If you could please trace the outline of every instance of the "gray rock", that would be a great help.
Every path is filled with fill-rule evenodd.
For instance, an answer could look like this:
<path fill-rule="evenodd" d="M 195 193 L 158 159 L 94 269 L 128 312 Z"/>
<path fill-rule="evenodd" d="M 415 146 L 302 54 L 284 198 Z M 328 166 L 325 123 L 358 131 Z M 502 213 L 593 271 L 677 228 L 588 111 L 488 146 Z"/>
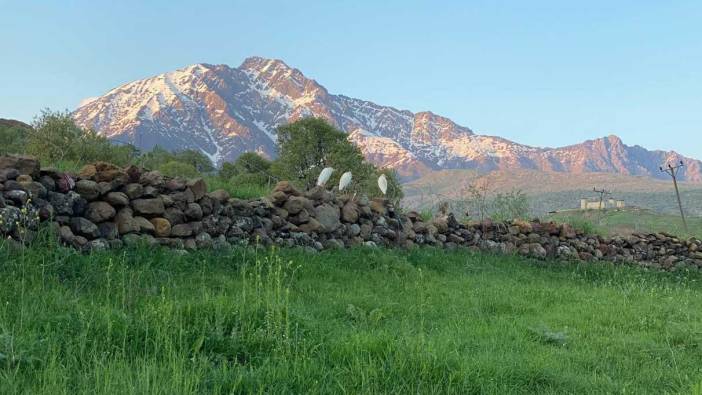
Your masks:
<path fill-rule="evenodd" d="M 321 205 L 314 208 L 314 216 L 318 222 L 322 225 L 321 232 L 332 232 L 336 230 L 341 224 L 340 219 L 340 208 L 330 203 L 326 203 Z"/>
<path fill-rule="evenodd" d="M 131 202 L 132 207 L 136 213 L 144 215 L 159 215 L 164 214 L 165 208 L 163 202 L 160 198 L 152 198 L 150 199 L 136 199 Z"/>
<path fill-rule="evenodd" d="M 125 186 L 125 194 L 131 199 L 136 199 L 142 196 L 144 189 L 142 185 L 138 183 L 130 183 Z"/>
<path fill-rule="evenodd" d="M 117 239 L 119 236 L 119 232 L 116 223 L 112 222 L 104 222 L 97 225 L 100 233 L 100 237 L 109 240 Z"/>
<path fill-rule="evenodd" d="M 95 201 L 90 203 L 89 203 L 85 213 L 85 217 L 92 222 L 97 224 L 108 220 L 113 218 L 116 214 L 116 210 L 112 206 L 106 202 L 102 201 Z"/>
<path fill-rule="evenodd" d="M 172 225 L 182 224 L 182 223 L 186 222 L 186 217 L 182 210 L 175 207 L 170 207 L 165 210 L 163 217 L 167 219 Z"/>
<path fill-rule="evenodd" d="M 132 218 L 139 227 L 139 232 L 144 233 L 153 234 L 155 229 L 154 225 L 148 220 L 145 218 L 140 216 L 136 216 Z"/>
<path fill-rule="evenodd" d="M 38 178 L 40 174 L 40 165 L 38 160 L 34 156 L 18 155 L 6 155 L 4 156 L 0 156 L 0 169 L 12 169 L 17 171 L 18 175 L 29 175 Z"/>
<path fill-rule="evenodd" d="M 75 183 L 75 190 L 80 196 L 89 201 L 96 199 L 100 196 L 100 190 L 98 185 L 95 181 L 87 180 L 80 180 Z"/>
<path fill-rule="evenodd" d="M 110 192 L 105 196 L 104 200 L 110 204 L 114 206 L 120 207 L 129 206 L 129 198 L 125 193 L 121 192 Z"/>
<path fill-rule="evenodd" d="M 195 178 L 197 179 L 188 180 L 186 183 L 187 188 L 192 191 L 195 201 L 200 200 L 207 192 L 207 188 L 206 184 L 203 179 L 199 178 Z"/>
<path fill-rule="evenodd" d="M 21 212 L 19 208 L 9 206 L 4 208 L 0 208 L 0 233 L 8 234 L 14 231 L 18 222 L 21 222 Z"/>
<path fill-rule="evenodd" d="M 199 204 L 195 203 L 189 203 L 184 213 L 188 219 L 193 220 L 201 220 L 203 216 L 203 212 L 201 207 Z"/>
<path fill-rule="evenodd" d="M 12 190 L 4 192 L 5 199 L 12 201 L 15 205 L 24 206 L 29 199 L 29 195 L 26 191 L 20 190 Z"/>
<path fill-rule="evenodd" d="M 191 224 L 187 223 L 182 223 L 184 224 L 179 224 L 172 226 L 171 231 L 171 235 L 174 237 L 187 237 L 192 236 L 193 232 L 193 228 Z"/>
<path fill-rule="evenodd" d="M 87 238 L 92 239 L 99 237 L 100 233 L 98 227 L 92 222 L 85 218 L 81 217 L 73 217 L 70 222 L 71 229 L 75 234 L 83 236 Z"/>

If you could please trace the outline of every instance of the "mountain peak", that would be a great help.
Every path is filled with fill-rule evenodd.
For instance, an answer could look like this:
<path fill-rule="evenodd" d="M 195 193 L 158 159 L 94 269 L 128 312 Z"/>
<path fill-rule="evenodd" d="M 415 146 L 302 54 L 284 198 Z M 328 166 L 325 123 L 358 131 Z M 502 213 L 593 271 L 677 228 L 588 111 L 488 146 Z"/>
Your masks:
<path fill-rule="evenodd" d="M 276 154 L 276 127 L 304 117 L 321 117 L 350 134 L 349 138 L 359 147 L 367 159 L 379 166 L 396 168 L 403 176 L 414 177 L 435 169 L 517 170 L 522 169 L 576 173 L 589 172 L 604 172 L 662 177 L 657 166 L 672 157 L 670 153 L 626 146 L 615 134 L 563 148 L 534 148 L 502 138 L 475 134 L 469 129 L 431 111 L 415 113 L 341 95 L 330 94 L 323 86 L 281 60 L 255 56 L 247 58 L 238 68 L 201 63 L 123 85 L 79 107 L 73 114 L 78 125 L 93 129 L 110 138 L 148 149 L 156 145 L 172 150 L 199 149 L 218 165 L 233 160 L 243 153 L 254 151 L 274 158 Z M 686 159 L 686 165 L 680 180 L 702 181 L 702 162 Z"/>
<path fill-rule="evenodd" d="M 285 72 L 294 70 L 299 72 L 299 70 L 294 69 L 289 66 L 283 61 L 279 59 L 267 58 L 253 56 L 245 59 L 239 67 L 239 70 L 250 72 L 258 74 L 268 73 Z"/>
<path fill-rule="evenodd" d="M 622 139 L 619 136 L 612 134 L 609 135 L 604 138 L 611 144 L 615 145 L 619 145 L 623 144 L 623 143 Z"/>

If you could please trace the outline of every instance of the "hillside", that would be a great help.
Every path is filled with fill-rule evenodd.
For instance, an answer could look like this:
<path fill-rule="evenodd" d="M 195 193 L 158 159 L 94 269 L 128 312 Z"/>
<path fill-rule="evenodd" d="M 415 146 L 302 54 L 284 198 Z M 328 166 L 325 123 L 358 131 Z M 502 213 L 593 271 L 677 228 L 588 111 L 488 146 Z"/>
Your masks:
<path fill-rule="evenodd" d="M 572 173 L 600 172 L 665 178 L 657 169 L 663 163 L 684 160 L 687 165 L 680 175 L 683 180 L 702 182 L 702 162 L 672 152 L 647 150 L 638 146 L 627 146 L 618 137 L 612 135 L 561 148 L 531 147 L 494 136 L 479 135 L 445 117 L 426 111 L 416 113 L 341 95 L 332 94 L 322 85 L 280 60 L 251 57 L 235 68 L 224 65 L 198 64 L 119 86 L 101 96 L 84 101 L 74 113 L 75 120 L 83 127 L 92 128 L 114 140 L 131 143 L 146 150 L 156 145 L 171 149 L 198 149 L 207 154 L 215 164 L 233 160 L 243 152 L 254 151 L 270 157 L 276 155 L 275 130 L 278 125 L 309 116 L 322 117 L 348 133 L 351 140 L 359 146 L 369 160 L 380 166 L 395 168 L 406 179 L 416 178 L 435 170 L 449 169 L 506 170 L 533 170 Z"/>
<path fill-rule="evenodd" d="M 0 155 L 11 153 L 23 152 L 25 147 L 24 141 L 27 133 L 31 128 L 31 126 L 21 121 L 0 118 Z"/>
<path fill-rule="evenodd" d="M 575 210 L 556 213 L 548 215 L 547 219 L 559 222 L 565 222 L 592 227 L 592 231 L 608 236 L 619 235 L 628 235 L 634 233 L 647 233 L 666 232 L 686 237 L 702 238 L 702 217 L 687 217 L 688 231 L 684 228 L 679 214 L 660 214 L 647 209 L 629 208 L 621 210 L 609 210 L 601 212 L 592 210 L 584 211 Z"/>
<path fill-rule="evenodd" d="M 0 128 L 4 129 L 9 128 L 30 129 L 31 129 L 31 126 L 21 121 L 17 120 L 0 118 Z"/>
<path fill-rule="evenodd" d="M 668 180 L 653 179 L 649 177 L 620 175 L 608 173 L 587 173 L 575 174 L 526 170 L 482 172 L 470 170 L 445 170 L 436 172 L 405 184 L 403 205 L 413 208 L 425 208 L 434 206 L 443 200 L 459 200 L 467 198 L 467 189 L 471 184 L 480 185 L 487 184 L 492 193 L 520 190 L 529 195 L 534 215 L 541 215 L 553 210 L 577 208 L 581 198 L 594 198 L 593 188 L 604 189 L 612 192 L 612 197 L 625 200 L 626 204 L 651 209 L 657 212 L 675 214 L 678 210 L 672 182 Z M 696 183 L 684 183 L 680 184 L 681 195 L 685 208 L 689 215 L 702 216 L 702 186 Z"/>

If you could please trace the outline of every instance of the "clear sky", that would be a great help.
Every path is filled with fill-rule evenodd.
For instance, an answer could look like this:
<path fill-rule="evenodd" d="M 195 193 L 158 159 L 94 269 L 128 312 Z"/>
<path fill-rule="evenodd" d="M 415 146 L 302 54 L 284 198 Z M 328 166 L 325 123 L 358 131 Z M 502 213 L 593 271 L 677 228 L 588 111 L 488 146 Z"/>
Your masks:
<path fill-rule="evenodd" d="M 74 109 L 82 98 L 100 95 L 121 84 L 199 62 L 238 66 L 247 55 L 279 58 L 324 85 L 329 91 L 414 111 L 432 110 L 482 134 L 497 135 L 530 145 L 559 146 L 616 133 L 629 145 L 639 144 L 649 148 L 670 149 L 702 159 L 702 1 L 445 1 L 249 1 L 195 2 L 165 1 L 0 1 L 0 117 L 31 121 L 41 108 Z"/>

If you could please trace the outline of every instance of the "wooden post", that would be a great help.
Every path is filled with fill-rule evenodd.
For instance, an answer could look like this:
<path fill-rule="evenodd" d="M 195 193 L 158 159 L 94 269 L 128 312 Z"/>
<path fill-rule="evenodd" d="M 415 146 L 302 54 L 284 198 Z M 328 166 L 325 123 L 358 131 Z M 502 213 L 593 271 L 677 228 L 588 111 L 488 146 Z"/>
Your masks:
<path fill-rule="evenodd" d="M 688 229 L 682 205 L 677 182 L 677 173 L 684 165 L 682 161 L 680 161 L 679 165 L 675 166 L 668 164 L 668 169 L 663 169 L 661 166 L 660 170 L 666 172 L 672 177 L 673 181 L 680 213 L 684 228 L 687 233 Z"/>

